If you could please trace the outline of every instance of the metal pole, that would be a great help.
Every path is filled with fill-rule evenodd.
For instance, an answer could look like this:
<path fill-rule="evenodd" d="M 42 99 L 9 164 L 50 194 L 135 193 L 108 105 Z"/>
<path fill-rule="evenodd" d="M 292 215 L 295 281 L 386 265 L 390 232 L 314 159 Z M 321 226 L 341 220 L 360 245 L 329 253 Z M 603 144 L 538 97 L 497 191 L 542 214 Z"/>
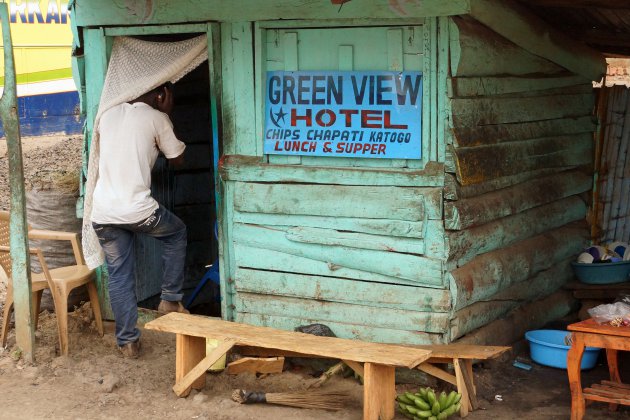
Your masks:
<path fill-rule="evenodd" d="M 28 247 L 24 179 L 19 121 L 17 110 L 16 80 L 13 50 L 9 22 L 8 4 L 3 2 L 0 6 L 0 16 L 4 49 L 5 71 L 5 85 L 0 104 L 0 113 L 6 137 L 9 162 L 10 204 L 10 250 L 12 262 L 12 274 L 15 322 L 17 346 L 21 349 L 23 358 L 28 361 L 34 361 L 34 352 L 35 334 L 33 321 L 34 317 L 31 295 L 32 291 L 30 276 L 30 262 Z"/>

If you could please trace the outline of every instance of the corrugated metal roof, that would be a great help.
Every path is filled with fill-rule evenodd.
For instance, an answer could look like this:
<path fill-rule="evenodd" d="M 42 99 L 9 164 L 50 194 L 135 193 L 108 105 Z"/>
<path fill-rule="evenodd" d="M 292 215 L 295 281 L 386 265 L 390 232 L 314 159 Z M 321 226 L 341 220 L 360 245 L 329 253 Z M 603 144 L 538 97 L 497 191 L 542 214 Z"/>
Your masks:
<path fill-rule="evenodd" d="M 520 3 L 561 32 L 583 42 L 598 51 L 609 56 L 630 56 L 630 1 L 626 0 L 520 0 Z"/>

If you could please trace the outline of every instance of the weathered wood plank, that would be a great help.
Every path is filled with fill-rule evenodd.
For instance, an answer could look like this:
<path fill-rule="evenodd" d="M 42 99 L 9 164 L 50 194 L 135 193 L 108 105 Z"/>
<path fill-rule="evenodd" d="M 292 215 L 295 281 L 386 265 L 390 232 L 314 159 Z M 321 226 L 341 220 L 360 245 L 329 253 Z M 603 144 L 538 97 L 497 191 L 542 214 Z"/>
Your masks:
<path fill-rule="evenodd" d="M 425 248 L 424 253 L 425 257 L 436 258 L 441 260 L 445 260 L 447 256 L 447 251 L 446 238 L 444 224 L 442 220 L 428 220 L 426 223 L 427 228 L 425 232 L 424 244 Z"/>
<path fill-rule="evenodd" d="M 453 153 L 456 158 L 458 181 L 464 185 L 479 183 L 488 180 L 546 168 L 561 168 L 574 166 L 587 165 L 592 163 L 593 144 L 591 132 L 579 135 L 556 137 L 482 147 L 461 148 L 453 149 Z"/>
<path fill-rule="evenodd" d="M 286 236 L 290 241 L 328 246 L 342 246 L 352 248 L 364 249 L 415 254 L 421 255 L 425 253 L 425 246 L 424 241 L 415 239 L 347 232 L 341 232 L 336 230 L 330 229 L 299 227 L 288 228 Z"/>
<path fill-rule="evenodd" d="M 233 221 L 242 223 L 275 226 L 299 226 L 315 228 L 326 228 L 350 232 L 354 232 L 378 235 L 388 235 L 396 237 L 400 237 L 422 239 L 425 234 L 425 223 L 421 221 L 416 222 L 408 221 L 380 219 L 316 216 L 300 215 L 267 214 L 259 213 L 235 212 Z"/>
<path fill-rule="evenodd" d="M 249 357 L 244 357 L 228 364 L 226 373 L 230 375 L 236 375 L 242 373 L 259 374 L 257 373 L 267 374 L 282 373 L 284 365 L 285 358 L 283 357 L 257 358 Z"/>
<path fill-rule="evenodd" d="M 376 0 L 368 2 L 348 2 L 340 9 L 338 5 L 329 3 L 322 5 L 320 0 L 308 0 L 297 3 L 293 0 L 282 0 L 266 1 L 264 4 L 257 0 L 232 0 L 228 8 L 222 0 L 189 0 L 183 3 L 170 0 L 154 0 L 150 2 L 132 3 L 124 7 L 112 7 L 111 3 L 98 0 L 82 0 L 74 4 L 77 26 L 124 25 L 182 23 L 205 21 L 248 21 L 282 19 L 296 19 L 300 20 L 319 19 L 385 19 L 416 18 L 434 16 L 465 15 L 469 10 L 469 0 L 463 0 L 423 0 L 422 4 L 410 3 L 392 7 L 387 0 Z"/>
<path fill-rule="evenodd" d="M 550 174 L 561 173 L 573 168 L 544 168 L 538 170 L 519 173 L 514 175 L 492 179 L 477 184 L 463 185 L 459 184 L 455 175 L 450 174 L 446 174 L 445 179 L 444 196 L 446 200 L 456 200 L 460 199 L 473 198 L 486 193 L 509 187 Z"/>
<path fill-rule="evenodd" d="M 454 126 L 481 126 L 491 124 L 503 124 L 528 122 L 573 117 L 581 117 L 591 115 L 594 104 L 594 94 L 584 94 L 555 95 L 528 97 L 499 97 L 495 96 L 471 98 L 454 98 L 451 102 Z"/>
<path fill-rule="evenodd" d="M 304 314 L 313 314 L 325 325 L 328 321 L 350 323 L 358 326 L 362 325 L 383 328 L 390 328 L 408 330 L 417 330 L 434 333 L 447 333 L 449 322 L 448 313 L 421 312 L 334 302 L 278 296 L 260 295 L 240 292 L 235 296 L 234 301 L 237 312 L 289 317 L 300 317 Z"/>
<path fill-rule="evenodd" d="M 523 282 L 516 283 L 509 287 L 500 291 L 491 297 L 492 300 L 509 300 L 530 301 L 550 295 L 559 289 L 574 278 L 574 274 L 570 265 L 571 261 L 575 261 L 575 255 L 572 255 L 564 260 L 557 262 L 548 269 Z"/>
<path fill-rule="evenodd" d="M 467 126 L 455 121 L 453 125 L 453 133 L 455 144 L 459 147 L 469 147 L 497 143 L 514 142 L 523 140 L 556 136 L 571 135 L 582 133 L 595 131 L 596 127 L 595 121 L 592 116 L 583 116 L 579 117 L 572 117 L 505 124 L 497 124 L 477 125 Z"/>
<path fill-rule="evenodd" d="M 603 55 L 597 51 L 561 32 L 552 27 L 525 7 L 515 1 L 497 0 L 474 0 L 470 2 L 471 10 L 470 15 L 480 22 L 531 53 L 556 63 L 572 72 L 583 76 L 591 81 L 600 81 L 606 71 L 606 63 Z"/>
<path fill-rule="evenodd" d="M 444 334 L 427 333 L 422 331 L 412 331 L 389 328 L 383 328 L 367 326 L 358 326 L 353 324 L 327 321 L 325 324 L 335 333 L 337 337 L 343 338 L 354 339 L 371 342 L 417 344 L 444 344 Z M 315 313 L 305 313 L 296 318 L 281 316 L 244 313 L 239 312 L 236 316 L 238 322 L 254 325 L 265 326 L 287 330 L 293 330 L 297 327 L 307 325 L 314 323 L 321 322 Z"/>
<path fill-rule="evenodd" d="M 449 89 L 449 98 L 502 95 L 517 93 L 528 93 L 566 87 L 585 86 L 592 90 L 592 84 L 582 76 L 576 75 L 569 76 L 539 77 L 515 77 L 511 76 L 485 77 L 454 77 L 448 79 Z M 580 85 L 586 83 L 586 85 Z"/>
<path fill-rule="evenodd" d="M 237 263 L 239 267 L 243 267 L 255 269 L 310 275 L 334 277 L 369 282 L 417 286 L 417 281 L 408 280 L 391 276 L 360 270 L 344 267 L 338 264 L 326 261 L 321 261 L 266 249 L 244 246 L 236 243 L 234 247 L 236 255 L 238 259 Z M 434 286 L 428 285 L 429 288 L 438 287 L 442 285 Z"/>
<path fill-rule="evenodd" d="M 547 269 L 579 252 L 587 243 L 588 230 L 581 226 L 566 226 L 528 239 L 480 256 L 451 272 L 449 281 L 453 299 L 454 310 L 458 310 L 478 301 L 486 299 L 515 283 L 526 280 L 539 272 Z"/>
<path fill-rule="evenodd" d="M 444 173 L 443 165 L 435 162 L 428 162 L 424 169 L 418 170 L 383 168 L 350 167 L 346 168 L 336 167 L 324 167 L 300 165 L 277 165 L 264 163 L 260 157 L 253 156 L 229 155 L 223 157 L 219 166 L 219 171 L 223 180 L 261 182 L 328 184 L 347 185 L 355 185 L 433 187 L 439 187 L 443 185 Z"/>
<path fill-rule="evenodd" d="M 383 187 L 322 185 L 239 183 L 235 187 L 235 210 L 246 212 L 295 215 L 296 214 L 320 216 L 370 218 L 419 221 L 425 218 L 442 219 L 442 207 L 441 188 Z"/>
<path fill-rule="evenodd" d="M 522 339 L 526 331 L 542 327 L 549 322 L 562 317 L 577 309 L 577 301 L 567 291 L 559 291 L 547 297 L 517 308 L 508 315 L 470 333 L 457 341 L 458 344 L 492 345 L 509 345 Z"/>
<path fill-rule="evenodd" d="M 460 266 L 471 260 L 478 255 L 502 248 L 510 244 L 533 236 L 578 220 L 583 220 L 586 214 L 586 206 L 580 198 L 573 196 L 545 205 L 541 206 L 476 227 L 466 230 L 447 233 L 449 248 L 449 261 Z"/>
<path fill-rule="evenodd" d="M 385 284 L 379 283 L 318 276 L 244 269 L 237 269 L 234 279 L 236 290 L 240 292 L 283 296 L 322 301 L 346 303 L 413 311 L 430 312 L 446 312 L 450 310 L 450 294 L 448 290 Z"/>
<path fill-rule="evenodd" d="M 454 317 L 451 321 L 451 328 L 449 332 L 452 341 L 503 316 L 520 305 L 518 301 L 509 300 L 505 301 L 477 302 L 455 313 Z"/>
<path fill-rule="evenodd" d="M 488 324 L 524 302 L 535 300 L 552 294 L 573 277 L 570 262 L 574 258 L 571 257 L 559 263 L 527 280 L 515 283 L 485 300 L 474 303 L 456 312 L 451 322 L 451 338 L 456 338 L 484 325 Z"/>
<path fill-rule="evenodd" d="M 415 281 L 421 284 L 441 285 L 442 281 L 441 275 L 442 267 L 441 261 L 429 258 L 400 253 L 357 249 L 339 246 L 329 246 L 323 247 L 319 245 L 293 242 L 287 239 L 284 231 L 278 228 L 248 225 L 237 223 L 233 226 L 232 238 L 235 243 L 252 247 L 273 250 L 334 264 L 344 267 Z"/>
<path fill-rule="evenodd" d="M 471 19 L 466 19 L 458 17 L 454 17 L 450 26 L 451 34 L 450 41 L 451 61 L 451 74 L 456 77 L 467 76 L 467 77 L 478 76 L 513 75 L 517 76 L 532 74 L 556 74 L 564 72 L 563 68 L 545 59 L 529 53 L 485 26 Z"/>
<path fill-rule="evenodd" d="M 560 174 L 556 174 L 520 184 L 500 191 L 492 192 L 472 198 L 451 202 L 445 202 L 444 209 L 446 229 L 461 230 L 473 226 L 481 225 L 496 219 L 514 214 L 573 195 L 587 191 L 592 188 L 592 178 L 580 171 L 571 171 Z"/>

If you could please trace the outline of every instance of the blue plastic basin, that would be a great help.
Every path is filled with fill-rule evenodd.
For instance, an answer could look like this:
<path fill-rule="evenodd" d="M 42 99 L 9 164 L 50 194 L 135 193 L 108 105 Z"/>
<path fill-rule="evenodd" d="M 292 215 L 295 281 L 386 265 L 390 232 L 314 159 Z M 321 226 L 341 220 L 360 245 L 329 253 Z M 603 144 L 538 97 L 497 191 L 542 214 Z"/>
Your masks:
<path fill-rule="evenodd" d="M 563 330 L 534 330 L 526 333 L 525 337 L 529 342 L 531 359 L 537 363 L 547 366 L 566 369 L 567 365 L 567 356 L 570 346 L 565 344 L 565 338 L 571 333 Z M 586 347 L 582 357 L 581 370 L 594 368 L 599 354 L 600 348 Z"/>
<path fill-rule="evenodd" d="M 619 261 L 621 262 L 601 263 L 582 263 L 572 262 L 571 264 L 576 276 L 581 282 L 591 284 L 611 284 L 625 282 L 629 280 L 630 272 L 630 261 Z"/>

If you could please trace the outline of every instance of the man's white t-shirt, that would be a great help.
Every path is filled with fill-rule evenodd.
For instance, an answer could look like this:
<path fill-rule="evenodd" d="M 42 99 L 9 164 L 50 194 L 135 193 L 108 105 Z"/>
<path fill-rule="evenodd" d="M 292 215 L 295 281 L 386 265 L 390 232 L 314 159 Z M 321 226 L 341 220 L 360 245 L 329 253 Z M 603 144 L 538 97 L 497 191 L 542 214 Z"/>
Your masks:
<path fill-rule="evenodd" d="M 152 215 L 159 205 L 151 196 L 151 172 L 160 151 L 169 159 L 175 158 L 182 154 L 186 145 L 177 139 L 173 131 L 173 125 L 167 115 L 142 102 L 131 103 L 124 103 L 111 108 L 101 116 L 99 127 L 100 139 L 99 173 L 93 196 L 92 222 L 103 224 L 125 224 L 141 222 Z"/>

